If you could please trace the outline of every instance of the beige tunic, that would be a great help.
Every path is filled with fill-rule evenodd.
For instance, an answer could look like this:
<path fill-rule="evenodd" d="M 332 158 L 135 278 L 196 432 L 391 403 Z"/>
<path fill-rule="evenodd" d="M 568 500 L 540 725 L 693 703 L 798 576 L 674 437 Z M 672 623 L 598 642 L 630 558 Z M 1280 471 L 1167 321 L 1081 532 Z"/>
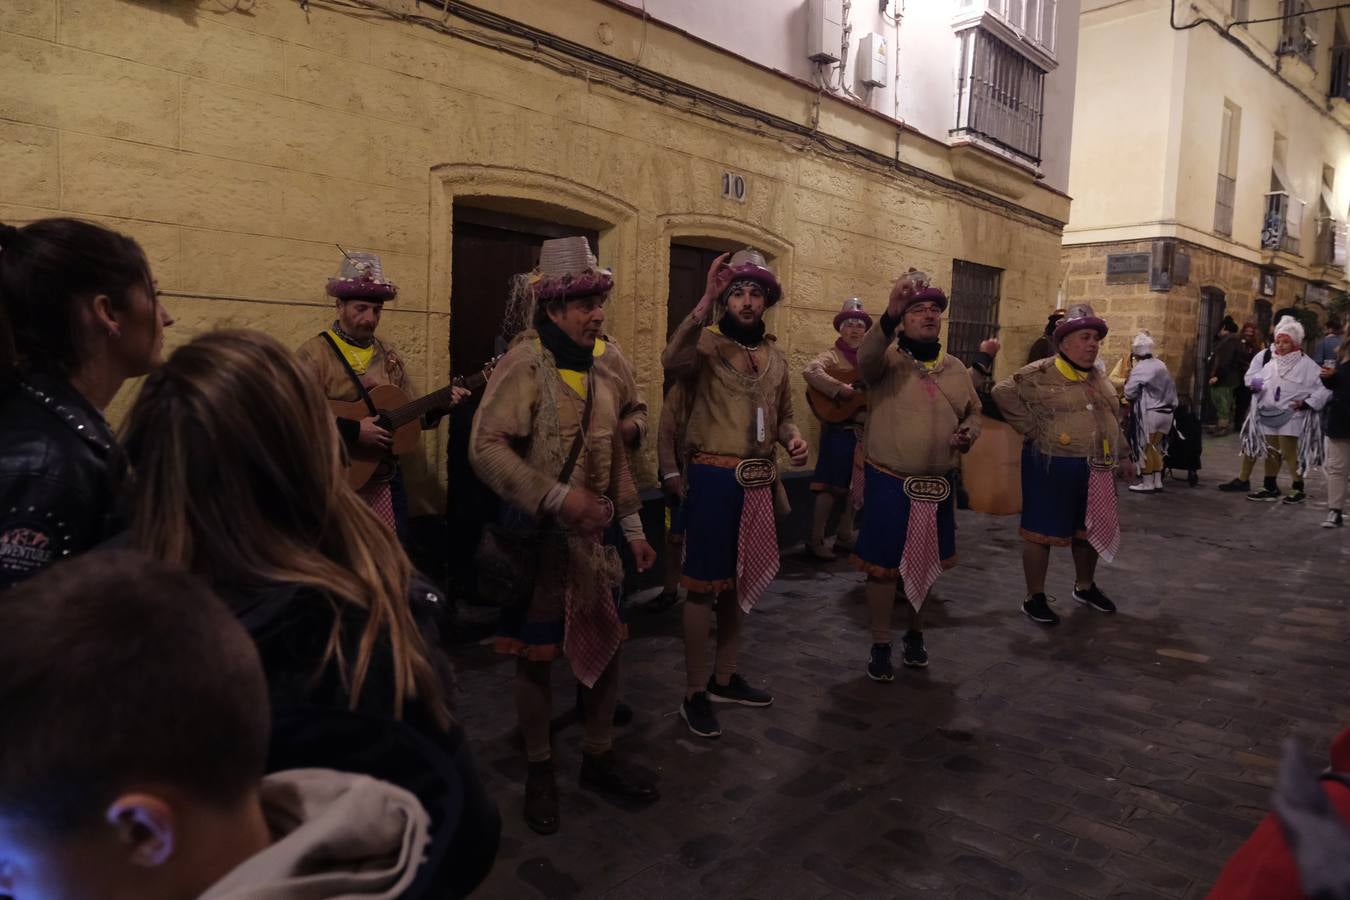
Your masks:
<path fill-rule="evenodd" d="M 311 337 L 295 350 L 301 361 L 313 375 L 326 396 L 333 400 L 351 402 L 360 400 L 360 395 L 351 381 L 337 355 L 322 334 Z M 379 385 L 390 384 L 407 392 L 412 391 L 402 360 L 394 350 L 375 337 L 374 351 L 366 371 L 358 376 L 368 390 Z"/>
<path fill-rule="evenodd" d="M 927 370 L 896 345 L 879 324 L 870 329 L 859 350 L 859 367 L 868 386 L 870 411 L 864 438 L 867 459 L 899 475 L 941 475 L 958 466 L 960 454 L 951 444 L 952 435 L 960 428 L 966 428 L 974 440 L 981 431 L 980 403 L 969 370 L 954 356 L 944 354 L 933 369 Z"/>
<path fill-rule="evenodd" d="M 770 335 L 752 351 L 721 334 L 715 327 L 704 327 L 690 315 L 676 330 L 662 356 L 663 366 L 672 377 L 692 383 L 693 394 L 685 436 L 688 450 L 742 458 L 774 458 L 774 444 L 786 444 L 800 434 L 794 423 L 786 359 Z"/>
<path fill-rule="evenodd" d="M 1120 408 L 1116 392 L 1106 376 L 1094 367 L 1084 381 L 1071 381 L 1056 366 L 1056 356 L 1032 363 L 999 382 L 991 393 L 1009 425 L 1036 443 L 1040 452 L 1048 456 L 1098 458 L 1103 455 L 1103 441 L 1112 458 L 1120 459 L 1125 444 L 1119 426 Z"/>
<path fill-rule="evenodd" d="M 477 475 L 504 501 L 538 517 L 547 493 L 553 488 L 581 424 L 585 400 L 561 380 L 551 354 L 542 347 L 535 331 L 523 332 L 495 369 L 476 414 L 470 440 L 470 461 Z M 612 500 L 617 518 L 639 511 L 640 504 L 618 429 L 622 390 L 604 370 L 598 366 L 592 368 L 591 389 L 595 392 L 589 430 L 568 484 L 585 488 Z"/>
<path fill-rule="evenodd" d="M 648 429 L 648 408 L 639 388 L 633 368 L 616 343 L 606 335 L 604 342 L 604 351 L 595 359 L 595 368 L 609 379 L 618 392 L 619 414 L 620 425 L 631 423 L 637 427 L 638 436 L 633 448 L 640 447 L 646 437 Z"/>
<path fill-rule="evenodd" d="M 684 461 L 685 430 L 688 416 L 690 396 L 683 382 L 675 382 L 667 393 L 664 400 L 658 428 L 657 449 L 659 476 L 663 480 L 670 475 L 683 473 Z"/>
<path fill-rule="evenodd" d="M 827 370 L 852 369 L 853 365 L 837 347 L 831 346 L 813 359 L 803 370 L 803 377 L 807 385 L 831 398 L 835 398 L 841 390 L 850 386 L 827 374 Z M 865 423 L 867 416 L 867 408 L 863 406 L 848 422 L 839 424 L 846 426 L 860 426 Z"/>

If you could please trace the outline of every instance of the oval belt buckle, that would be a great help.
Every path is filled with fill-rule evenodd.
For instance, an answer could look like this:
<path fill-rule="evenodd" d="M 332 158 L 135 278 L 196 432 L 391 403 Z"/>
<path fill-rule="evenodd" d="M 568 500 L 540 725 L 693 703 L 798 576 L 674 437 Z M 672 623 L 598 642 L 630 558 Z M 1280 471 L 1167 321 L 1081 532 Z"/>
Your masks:
<path fill-rule="evenodd" d="M 912 476 L 904 479 L 903 486 L 906 495 L 913 501 L 936 502 L 943 502 L 951 495 L 951 486 L 947 479 L 939 476 Z"/>
<path fill-rule="evenodd" d="M 598 500 L 606 508 L 606 513 L 605 524 L 608 525 L 613 522 L 615 514 L 615 508 L 613 502 L 606 495 L 599 495 Z"/>
<path fill-rule="evenodd" d="M 772 460 L 759 458 L 752 458 L 740 461 L 735 468 L 735 475 L 737 483 L 744 488 L 758 487 L 771 485 L 777 480 L 776 464 Z"/>
<path fill-rule="evenodd" d="M 1089 459 L 1089 467 L 1096 470 L 1107 471 L 1114 470 L 1116 466 L 1114 457 L 1109 454 L 1104 456 Z"/>

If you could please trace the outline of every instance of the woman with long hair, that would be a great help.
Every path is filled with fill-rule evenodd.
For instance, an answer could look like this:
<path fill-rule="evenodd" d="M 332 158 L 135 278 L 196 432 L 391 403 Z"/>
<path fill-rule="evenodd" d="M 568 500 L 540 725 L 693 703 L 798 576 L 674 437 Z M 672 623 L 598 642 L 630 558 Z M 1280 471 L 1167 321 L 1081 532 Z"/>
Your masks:
<path fill-rule="evenodd" d="M 1344 505 L 1350 481 L 1350 334 L 1340 342 L 1334 360 L 1324 363 L 1321 376 L 1322 384 L 1333 393 L 1326 409 L 1326 457 L 1325 470 L 1328 494 L 1328 514 L 1321 527 L 1329 528 L 1344 527 Z"/>
<path fill-rule="evenodd" d="M 125 469 L 123 456 L 102 413 L 126 380 L 146 373 L 160 362 L 164 330 L 173 320 L 160 304 L 146 257 L 135 240 L 95 224 L 72 219 L 43 219 L 19 228 L 0 223 L 0 420 L 4 425 L 0 456 L 0 590 L 54 562 L 87 550 L 117 531 L 116 508 Z"/>
<path fill-rule="evenodd" d="M 450 718 L 448 662 L 435 648 L 433 609 L 442 601 L 416 574 L 395 536 L 346 483 L 338 436 L 325 400 L 293 354 L 274 339 L 256 331 L 224 330 L 201 335 L 179 349 L 146 381 L 124 428 L 127 451 L 136 472 L 131 533 L 134 544 L 149 555 L 181 566 L 207 579 L 233 608 L 257 642 L 279 721 L 272 758 L 284 757 L 286 764 L 352 768 L 404 784 L 425 800 L 436 828 L 454 830 L 453 865 L 442 883 L 457 897 L 468 893 L 486 873 L 495 855 L 500 826 L 495 807 L 483 792 L 462 733 Z M 422 772 L 393 770 L 364 754 L 359 761 L 332 757 L 334 743 L 314 734 L 315 721 L 336 722 L 344 729 L 364 716 L 379 721 L 381 733 L 403 733 L 389 723 L 401 722 L 452 760 L 463 790 L 462 809 L 433 808 L 456 791 L 437 784 L 431 799 Z M 306 749 L 285 745 L 299 739 Z"/>

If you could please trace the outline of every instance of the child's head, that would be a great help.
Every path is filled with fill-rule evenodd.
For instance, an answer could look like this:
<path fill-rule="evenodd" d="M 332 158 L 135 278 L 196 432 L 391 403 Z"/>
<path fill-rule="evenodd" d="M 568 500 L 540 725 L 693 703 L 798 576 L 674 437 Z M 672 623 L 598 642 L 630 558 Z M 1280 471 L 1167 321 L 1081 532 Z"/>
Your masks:
<path fill-rule="evenodd" d="M 0 893 L 21 900 L 84 898 L 153 900 L 195 896 L 252 852 L 261 820 L 257 797 L 268 742 L 269 708 L 265 679 L 252 640 L 227 607 L 190 575 L 129 553 L 96 553 L 60 565 L 0 596 L 0 711 Z"/>

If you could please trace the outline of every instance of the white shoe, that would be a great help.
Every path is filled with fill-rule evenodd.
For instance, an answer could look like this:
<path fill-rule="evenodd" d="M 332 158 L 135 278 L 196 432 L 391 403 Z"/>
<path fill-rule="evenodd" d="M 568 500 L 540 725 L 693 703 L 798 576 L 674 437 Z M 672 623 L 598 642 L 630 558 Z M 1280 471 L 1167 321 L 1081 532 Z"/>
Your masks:
<path fill-rule="evenodd" d="M 1152 484 L 1151 476 L 1145 476 L 1145 479 L 1136 484 L 1129 485 L 1128 490 L 1133 492 L 1144 493 L 1154 492 L 1155 490 Z"/>
<path fill-rule="evenodd" d="M 1160 471 L 1152 474 L 1153 487 L 1155 491 L 1161 491 L 1164 489 L 1162 472 Z"/>

